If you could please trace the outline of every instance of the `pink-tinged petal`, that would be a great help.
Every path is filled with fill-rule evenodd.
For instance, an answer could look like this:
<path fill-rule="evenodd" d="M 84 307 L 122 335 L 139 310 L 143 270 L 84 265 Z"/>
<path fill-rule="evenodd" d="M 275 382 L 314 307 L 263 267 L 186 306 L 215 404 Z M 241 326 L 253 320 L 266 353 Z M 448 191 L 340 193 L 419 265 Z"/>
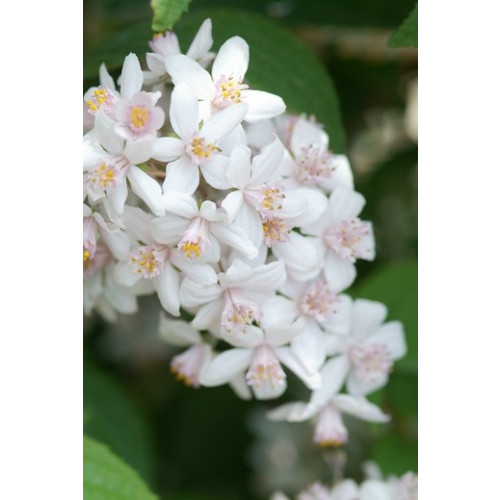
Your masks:
<path fill-rule="evenodd" d="M 208 121 L 203 124 L 200 134 L 210 143 L 215 143 L 222 139 L 235 129 L 242 121 L 248 109 L 247 105 L 243 103 L 239 103 L 230 106 L 217 113 Z"/>
<path fill-rule="evenodd" d="M 194 38 L 186 54 L 186 55 L 192 59 L 197 60 L 206 55 L 212 46 L 213 42 L 212 33 L 212 26 L 211 19 L 206 19 L 202 24 L 199 29 Z"/>
<path fill-rule="evenodd" d="M 192 163 L 187 156 L 182 156 L 181 158 L 167 164 L 166 171 L 166 176 L 162 186 L 164 193 L 175 191 L 179 191 L 188 194 L 193 194 L 196 190 L 199 184 L 199 171 L 198 166 Z"/>
<path fill-rule="evenodd" d="M 326 179 L 321 183 L 321 187 L 328 191 L 332 191 L 335 187 L 340 185 L 350 189 L 354 189 L 354 182 L 353 175 L 348 158 L 344 155 L 335 155 L 335 167 L 330 178 Z"/>
<path fill-rule="evenodd" d="M 319 407 L 324 407 L 334 394 L 338 393 L 345 381 L 349 368 L 349 361 L 347 357 L 342 355 L 328 360 L 320 371 L 321 377 L 321 387 L 316 390 L 312 393 L 310 403 Z"/>
<path fill-rule="evenodd" d="M 302 380 L 308 388 L 313 389 L 311 390 L 318 389 L 321 385 L 321 377 L 319 372 L 312 375 L 308 373 L 304 366 L 296 357 L 289 348 L 283 347 L 275 348 L 275 351 L 277 358 Z"/>
<path fill-rule="evenodd" d="M 108 247 L 115 257 L 119 260 L 124 260 L 128 258 L 130 247 L 130 240 L 126 233 L 120 231 L 112 233 L 105 231 L 101 231 L 101 236 L 104 241 Z"/>
<path fill-rule="evenodd" d="M 232 187 L 235 187 L 241 190 L 245 188 L 250 182 L 250 167 L 251 150 L 246 146 L 240 145 L 234 147 L 231 152 L 230 163 L 227 173 L 227 177 Z"/>
<path fill-rule="evenodd" d="M 103 147 L 109 154 L 114 155 L 120 154 L 123 150 L 125 141 L 115 132 L 115 122 L 108 117 L 101 108 L 97 112 L 95 118 L 95 127 L 94 129 L 96 138 Z"/>
<path fill-rule="evenodd" d="M 246 235 L 244 230 L 234 226 L 226 225 L 222 223 L 212 223 L 210 226 L 210 230 L 217 239 L 238 251 L 239 253 L 248 258 L 254 258 L 258 256 L 259 252 L 257 248 Z"/>
<path fill-rule="evenodd" d="M 328 150 L 328 141 L 329 143 L 328 135 L 318 126 L 301 117 L 296 122 L 294 125 L 292 135 L 290 141 L 290 148 L 295 156 L 300 156 L 302 148 L 312 146 L 318 146 L 322 152 Z"/>
<path fill-rule="evenodd" d="M 242 207 L 243 203 L 243 195 L 241 191 L 237 190 L 229 193 L 224 199 L 221 203 L 222 208 L 224 208 L 228 215 L 228 221 L 231 222 L 236 218 Z"/>
<path fill-rule="evenodd" d="M 237 332 L 229 333 L 221 329 L 221 338 L 233 346 L 237 347 L 248 348 L 255 348 L 265 342 L 264 334 L 262 330 L 258 327 L 251 325 L 247 327 L 246 331 L 241 331 Z"/>
<path fill-rule="evenodd" d="M 352 299 L 347 295 L 343 294 L 339 296 L 339 301 L 336 306 L 336 312 L 333 317 L 323 324 L 321 325 L 331 334 L 342 335 L 346 335 L 351 331 L 352 325 Z"/>
<path fill-rule="evenodd" d="M 246 400 L 251 400 L 252 396 L 251 392 L 246 382 L 245 375 L 243 372 L 236 374 L 229 382 L 230 387 L 231 387 L 239 398 Z"/>
<path fill-rule="evenodd" d="M 316 373 L 323 364 L 325 360 L 325 345 L 324 334 L 314 321 L 306 321 L 306 328 L 304 332 L 294 337 L 291 341 L 291 350 L 302 362 L 307 370 L 311 373 Z"/>
<path fill-rule="evenodd" d="M 165 314 L 161 313 L 160 316 L 159 333 L 159 337 L 170 344 L 183 347 L 202 342 L 202 338 L 199 332 L 188 323 L 182 320 L 173 320 L 168 318 Z"/>
<path fill-rule="evenodd" d="M 384 345 L 389 351 L 391 355 L 391 359 L 397 360 L 405 356 L 407 349 L 403 326 L 401 322 L 397 321 L 392 321 L 383 325 L 379 328 L 371 335 L 366 339 L 366 343 L 379 343 Z"/>
<path fill-rule="evenodd" d="M 205 180 L 209 185 L 217 189 L 226 190 L 231 187 L 226 175 L 229 164 L 229 158 L 220 154 L 213 157 L 213 159 L 202 163 L 200 169 Z"/>
<path fill-rule="evenodd" d="M 261 220 L 258 214 L 254 208 L 246 203 L 243 203 L 241 209 L 234 222 L 237 226 L 244 230 L 249 238 L 256 248 L 260 248 L 263 242 L 264 234 Z"/>
<path fill-rule="evenodd" d="M 326 251 L 324 271 L 325 277 L 330 287 L 338 293 L 348 288 L 354 282 L 356 275 L 356 270 L 355 265 L 348 260 L 341 258 L 331 251 Z"/>
<path fill-rule="evenodd" d="M 109 89 L 116 90 L 115 84 L 113 79 L 109 74 L 107 70 L 106 66 L 103 62 L 99 68 L 99 75 L 100 85 L 104 87 Z"/>
<path fill-rule="evenodd" d="M 189 308 L 198 306 L 219 299 L 223 291 L 221 287 L 217 284 L 205 285 L 201 285 L 195 281 L 194 281 L 189 278 L 185 278 L 182 283 L 180 293 L 181 302 L 184 306 Z"/>
<path fill-rule="evenodd" d="M 270 411 L 266 414 L 267 418 L 274 421 L 285 421 L 294 422 L 306 420 L 310 417 L 309 412 L 309 408 L 307 404 L 302 402 L 292 402 L 280 406 Z"/>
<path fill-rule="evenodd" d="M 209 73 L 199 64 L 191 58 L 181 54 L 168 56 L 165 60 L 165 65 L 167 71 L 171 77 L 173 82 L 176 87 L 181 84 L 188 85 L 192 91 L 199 99 L 211 101 L 215 95 L 215 87 Z"/>
<path fill-rule="evenodd" d="M 252 171 L 251 176 L 253 184 L 264 184 L 275 174 L 278 169 L 279 164 L 282 162 L 285 152 L 284 146 L 278 138 L 275 138 L 275 140 L 264 148 L 261 154 L 254 157 L 252 164 Z"/>
<path fill-rule="evenodd" d="M 384 373 L 379 374 L 375 379 L 368 381 L 362 380 L 356 375 L 355 371 L 351 371 L 347 379 L 347 383 L 346 385 L 348 393 L 353 396 L 363 396 L 369 394 L 386 385 L 388 378 L 388 374 Z"/>
<path fill-rule="evenodd" d="M 170 162 L 180 157 L 184 154 L 185 150 L 185 145 L 183 141 L 177 138 L 173 137 L 162 137 L 156 139 L 153 146 L 152 157 L 157 160 L 163 162 Z"/>
<path fill-rule="evenodd" d="M 154 138 L 152 139 L 144 140 L 132 142 L 128 140 L 125 144 L 124 150 L 124 154 L 127 158 L 131 164 L 136 165 L 144 162 L 150 159 L 153 151 L 154 142 Z"/>
<path fill-rule="evenodd" d="M 343 186 L 336 186 L 331 195 L 329 201 L 328 212 L 330 224 L 333 225 L 339 222 L 356 218 L 362 210 L 365 204 L 365 199 L 361 194 Z"/>
<path fill-rule="evenodd" d="M 122 98 L 129 100 L 137 93 L 141 90 L 143 83 L 143 75 L 138 58 L 135 54 L 131 53 L 125 58 L 122 71 L 120 78 L 120 94 Z"/>
<path fill-rule="evenodd" d="M 221 46 L 213 63 L 212 72 L 213 81 L 217 82 L 221 76 L 225 76 L 229 78 L 231 76 L 235 77 L 238 81 L 242 81 L 248 68 L 249 58 L 249 48 L 247 42 L 239 36 L 236 36 L 229 39 Z"/>
<path fill-rule="evenodd" d="M 369 422 L 386 422 L 390 421 L 390 416 L 386 414 L 377 406 L 371 403 L 363 397 L 355 397 L 345 394 L 338 394 L 332 397 L 332 401 L 336 407 L 343 412 Z"/>
<path fill-rule="evenodd" d="M 130 183 L 132 189 L 145 203 L 155 215 L 160 216 L 165 213 L 163 206 L 162 193 L 161 187 L 156 180 L 151 177 L 146 173 L 137 167 L 131 166 L 127 173 L 127 177 Z"/>
<path fill-rule="evenodd" d="M 374 333 L 382 324 L 387 316 L 387 307 L 383 304 L 379 302 L 363 299 L 358 299 L 354 301 L 352 312 L 352 336 L 358 340 L 363 339 Z"/>
<path fill-rule="evenodd" d="M 266 400 L 275 399 L 281 396 L 285 391 L 287 387 L 286 378 L 280 384 L 272 385 L 267 381 L 261 385 L 253 385 L 252 389 L 255 395 L 256 399 L 261 400 Z"/>
<path fill-rule="evenodd" d="M 161 274 L 154 278 L 153 278 L 160 303 L 165 310 L 174 316 L 180 316 L 179 287 L 180 280 L 178 272 L 174 270 L 173 266 L 169 262 L 165 263 Z"/>
<path fill-rule="evenodd" d="M 107 199 L 109 203 L 111 209 L 115 214 L 120 215 L 123 213 L 124 207 L 127 197 L 128 193 L 128 189 L 125 181 L 118 183 L 117 186 L 107 189 Z"/>
<path fill-rule="evenodd" d="M 225 273 L 221 273 L 218 275 L 221 286 L 225 288 L 240 287 L 244 288 L 247 280 L 254 274 L 254 270 L 251 266 L 239 259 L 235 259 Z"/>
<path fill-rule="evenodd" d="M 154 218 L 150 221 L 149 226 L 154 239 L 159 243 L 170 245 L 174 245 L 178 243 L 183 233 L 187 230 L 190 221 L 185 219 L 185 218 L 173 215 L 166 215 L 166 216 Z"/>
<path fill-rule="evenodd" d="M 164 111 L 160 107 L 156 106 L 150 110 L 150 120 L 149 127 L 155 131 L 156 131 L 160 128 L 161 128 L 165 120 L 165 115 Z"/>
<path fill-rule="evenodd" d="M 200 330 L 209 330 L 213 328 L 219 329 L 220 323 L 220 319 L 222 314 L 223 308 L 223 301 L 219 299 L 212 302 L 210 302 L 200 307 L 191 323 L 194 327 Z"/>
<path fill-rule="evenodd" d="M 189 142 L 198 129 L 199 114 L 198 107 L 198 99 L 192 89 L 185 83 L 178 83 L 172 92 L 170 110 L 170 119 L 173 130 L 186 142 Z"/>
<path fill-rule="evenodd" d="M 252 350 L 248 349 L 231 349 L 216 356 L 213 360 L 202 372 L 200 376 L 201 384 L 205 386 L 214 386 L 221 385 L 229 381 L 237 374 L 246 370 L 250 364 L 252 354 Z"/>
<path fill-rule="evenodd" d="M 195 200 L 192 196 L 181 191 L 170 191 L 164 194 L 163 205 L 166 212 L 175 215 L 188 219 L 191 219 L 195 217 L 199 214 L 198 208 Z"/>
<path fill-rule="evenodd" d="M 245 119 L 246 122 L 253 123 L 275 117 L 285 112 L 286 106 L 282 98 L 276 95 L 267 92 L 249 89 L 242 91 L 242 101 L 246 103 L 249 107 Z"/>
<path fill-rule="evenodd" d="M 301 198 L 306 200 L 307 205 L 307 209 L 297 216 L 296 216 L 288 220 L 292 225 L 298 227 L 306 227 L 316 222 L 326 212 L 328 201 L 325 195 L 321 192 L 317 190 L 303 187 L 294 190 L 287 193 L 287 197 L 292 195 L 301 197 Z M 282 209 L 286 209 L 285 203 Z"/>

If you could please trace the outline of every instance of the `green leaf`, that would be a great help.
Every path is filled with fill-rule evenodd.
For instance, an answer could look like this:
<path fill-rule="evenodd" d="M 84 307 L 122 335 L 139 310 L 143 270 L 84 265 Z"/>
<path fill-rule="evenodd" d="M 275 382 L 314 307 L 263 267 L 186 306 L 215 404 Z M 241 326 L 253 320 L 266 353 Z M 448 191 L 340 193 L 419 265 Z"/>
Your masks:
<path fill-rule="evenodd" d="M 390 38 L 388 43 L 390 47 L 395 48 L 407 47 L 418 48 L 418 6 L 417 4 L 403 23 Z"/>
<path fill-rule="evenodd" d="M 111 449 L 137 471 L 150 485 L 153 477 L 153 462 L 151 446 L 151 441 L 146 422 L 124 390 L 112 377 L 98 369 L 85 358 L 83 380 L 84 430 L 85 434 L 107 444 Z"/>
<path fill-rule="evenodd" d="M 381 469 L 384 476 L 393 475 L 401 475 L 409 471 L 418 472 L 418 443 L 414 440 L 406 439 L 399 435 L 392 433 L 385 436 L 374 444 L 371 449 L 371 459 L 375 461 Z"/>
<path fill-rule="evenodd" d="M 136 472 L 115 455 L 104 445 L 88 437 L 83 436 L 83 495 L 86 500 L 153 500 L 157 499 L 142 481 Z"/>
<path fill-rule="evenodd" d="M 395 368 L 410 373 L 415 373 L 418 368 L 418 319 L 417 314 L 418 292 L 418 266 L 415 260 L 390 264 L 381 268 L 367 277 L 353 288 L 351 295 L 356 298 L 364 298 L 382 302 L 388 306 L 388 320 L 398 320 L 403 322 L 408 349 L 407 355 L 395 364 Z"/>
<path fill-rule="evenodd" d="M 156 32 L 161 32 L 172 29 L 174 25 L 180 18 L 184 12 L 187 12 L 189 6 L 190 0 L 151 0 L 151 6 L 153 13 L 152 29 Z"/>
<path fill-rule="evenodd" d="M 280 95 L 286 103 L 288 112 L 313 114 L 325 127 L 326 132 L 330 135 L 330 147 L 339 154 L 345 151 L 345 141 L 338 98 L 331 79 L 325 67 L 305 44 L 290 32 L 275 22 L 263 16 L 246 11 L 231 9 L 207 9 L 190 13 L 175 28 L 185 51 L 204 19 L 212 18 L 214 49 L 218 50 L 221 44 L 231 37 L 237 35 L 245 39 L 250 46 L 250 60 L 249 67 L 245 80 L 254 88 Z"/>

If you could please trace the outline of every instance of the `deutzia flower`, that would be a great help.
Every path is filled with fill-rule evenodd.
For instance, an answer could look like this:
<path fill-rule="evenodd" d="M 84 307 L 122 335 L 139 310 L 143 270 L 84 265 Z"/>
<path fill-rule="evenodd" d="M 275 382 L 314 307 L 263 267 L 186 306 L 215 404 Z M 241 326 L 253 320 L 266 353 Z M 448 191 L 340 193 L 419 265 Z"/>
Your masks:
<path fill-rule="evenodd" d="M 303 332 L 304 326 L 300 320 L 292 323 L 289 319 L 281 315 L 279 319 L 271 314 L 267 315 L 264 307 L 261 323 L 261 328 L 251 326 L 244 332 L 221 335 L 220 337 L 237 348 L 227 350 L 216 356 L 201 376 L 201 383 L 206 386 L 217 386 L 227 382 L 239 373 L 246 372 L 245 376 L 247 385 L 251 387 L 257 399 L 272 399 L 280 396 L 286 389 L 286 375 L 281 366 L 280 361 L 291 370 L 310 388 L 317 388 L 320 383 L 320 378 L 318 373 L 311 375 L 307 373 L 301 360 L 294 356 L 286 345 L 295 336 Z"/>
<path fill-rule="evenodd" d="M 187 308 L 202 306 L 196 314 L 192 322 L 193 326 L 201 330 L 213 328 L 226 333 L 243 332 L 254 322 L 259 322 L 262 315 L 260 304 L 271 296 L 285 282 L 286 276 L 283 262 L 274 262 L 252 267 L 236 259 L 226 271 L 218 274 L 218 283 L 211 286 L 204 286 L 187 277 L 182 283 L 180 295 L 183 306 Z"/>
<path fill-rule="evenodd" d="M 232 132 L 241 122 L 247 110 L 247 105 L 242 103 L 226 109 L 217 114 L 211 119 L 199 126 L 200 121 L 197 97 L 185 83 L 177 84 L 172 93 L 170 109 L 170 119 L 172 127 L 178 137 L 163 137 L 156 140 L 152 157 L 160 161 L 169 162 L 166 171 L 166 178 L 163 185 L 163 191 L 182 191 L 189 194 L 194 193 L 199 183 L 199 166 L 206 181 L 212 186 L 219 189 L 225 189 L 229 187 L 225 174 L 229 160 L 226 156 L 220 154 L 222 150 L 220 142 Z"/>
<path fill-rule="evenodd" d="M 268 417 L 272 420 L 286 420 L 290 422 L 304 421 L 316 416 L 314 436 L 314 441 L 322 447 L 339 446 L 347 442 L 348 433 L 343 423 L 341 414 L 345 413 L 370 422 L 387 422 L 391 418 L 382 412 L 379 408 L 362 397 L 356 397 L 345 394 L 338 394 L 343 383 L 348 362 L 340 357 L 328 361 L 320 371 L 322 383 L 320 387 L 312 392 L 309 403 L 298 402 L 285 404 L 268 413 Z"/>
<path fill-rule="evenodd" d="M 281 97 L 266 92 L 249 89 L 243 81 L 248 68 L 249 58 L 249 51 L 248 44 L 241 37 L 235 36 L 226 41 L 220 48 L 214 60 L 211 74 L 190 58 L 180 54 L 167 57 L 165 63 L 167 71 L 171 76 L 175 85 L 183 81 L 190 86 L 200 100 L 205 104 L 203 116 L 209 116 L 223 109 L 242 102 L 248 104 L 248 111 L 245 116 L 245 121 L 253 122 L 277 116 L 285 111 L 285 105 Z"/>
<path fill-rule="evenodd" d="M 354 264 L 357 259 L 373 260 L 375 256 L 374 239 L 372 226 L 370 222 L 361 221 L 358 217 L 366 201 L 362 195 L 343 186 L 339 185 L 334 190 L 330 196 L 327 209 L 322 217 L 315 223 L 302 229 L 304 233 L 318 237 L 320 242 L 326 253 L 325 256 L 324 273 L 327 280 L 334 290 L 341 291 L 352 285 L 356 275 L 356 270 Z"/>
<path fill-rule="evenodd" d="M 108 214 L 113 222 L 120 218 L 124 208 L 128 193 L 127 180 L 128 180 L 134 192 L 146 203 L 153 213 L 160 215 L 164 213 L 161 200 L 161 188 L 157 181 L 149 176 L 135 165 L 145 162 L 150 159 L 153 148 L 152 142 L 147 140 L 135 142 L 126 141 L 116 133 L 114 122 L 100 109 L 95 117 L 95 128 L 84 143 L 84 179 L 85 191 L 92 202 L 102 200 Z"/>
<path fill-rule="evenodd" d="M 239 252 L 243 256 L 251 259 L 258 256 L 258 250 L 240 228 L 228 224 L 226 211 L 221 208 L 217 208 L 214 202 L 205 200 L 198 209 L 196 201 L 190 196 L 182 192 L 170 191 L 165 196 L 163 202 L 166 215 L 153 219 L 150 223 L 152 234 L 157 242 L 164 244 L 177 246 L 186 259 L 190 260 L 194 259 L 200 262 L 218 262 L 221 255 L 221 243 L 225 244 Z"/>
<path fill-rule="evenodd" d="M 356 299 L 351 307 L 348 335 L 325 335 L 327 354 L 343 361 L 345 369 L 344 377 L 347 376 L 347 389 L 349 393 L 356 396 L 368 394 L 385 385 L 394 361 L 404 356 L 406 352 L 406 345 L 402 323 L 395 321 L 383 324 L 387 314 L 387 308 L 381 303 L 363 299 Z"/>

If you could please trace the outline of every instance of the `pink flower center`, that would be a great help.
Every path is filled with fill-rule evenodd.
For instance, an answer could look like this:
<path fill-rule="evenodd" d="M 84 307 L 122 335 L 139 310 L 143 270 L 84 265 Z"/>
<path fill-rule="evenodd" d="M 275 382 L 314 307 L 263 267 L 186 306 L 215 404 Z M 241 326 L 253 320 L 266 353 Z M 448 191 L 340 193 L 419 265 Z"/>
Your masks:
<path fill-rule="evenodd" d="M 181 251 L 188 259 L 199 258 L 206 252 L 208 245 L 208 222 L 201 217 L 195 217 L 192 221 L 179 242 L 178 246 Z"/>
<path fill-rule="evenodd" d="M 196 136 L 187 147 L 187 153 L 195 162 L 199 163 L 202 161 L 206 161 L 211 159 L 213 155 L 221 151 L 216 145 L 207 142 L 204 138 L 200 136 Z"/>
<path fill-rule="evenodd" d="M 129 117 L 129 125 L 131 129 L 135 132 L 141 132 L 147 125 L 150 120 L 150 112 L 146 106 L 140 105 L 130 107 L 128 119 Z"/>
<path fill-rule="evenodd" d="M 256 187 L 247 187 L 244 192 L 245 200 L 249 203 L 265 218 L 276 217 L 282 209 L 282 204 L 286 196 L 283 191 L 283 188 L 279 186 L 270 184 L 266 184 Z"/>
<path fill-rule="evenodd" d="M 251 325 L 253 321 L 259 322 L 261 315 L 259 307 L 254 303 L 244 298 L 237 288 L 230 288 L 223 293 L 224 305 L 221 322 L 227 333 L 240 332 L 245 332 L 248 325 Z"/>
<path fill-rule="evenodd" d="M 103 87 L 99 87 L 93 91 L 92 96 L 84 103 L 87 105 L 89 113 L 95 115 L 99 108 L 104 107 L 102 108 L 106 111 L 113 107 L 115 103 L 115 98 L 113 92 L 109 89 Z"/>
<path fill-rule="evenodd" d="M 155 245 L 140 246 L 130 255 L 130 263 L 135 273 L 140 274 L 147 279 L 151 279 L 160 274 L 169 255 L 169 248 Z"/>
<path fill-rule="evenodd" d="M 251 386 L 260 387 L 265 384 L 269 384 L 273 388 L 284 384 L 286 376 L 279 362 L 274 353 L 272 347 L 266 344 L 262 344 L 254 350 L 251 362 L 250 367 L 246 374 L 246 378 L 247 384 Z"/>
<path fill-rule="evenodd" d="M 384 344 L 376 343 L 364 344 L 360 343 L 352 346 L 349 350 L 349 357 L 355 369 L 357 377 L 366 382 L 370 382 L 376 380 L 380 375 L 389 373 L 393 365 L 392 359 L 389 350 Z"/>
<path fill-rule="evenodd" d="M 272 217 L 268 218 L 264 218 L 262 225 L 264 233 L 264 241 L 267 246 L 271 246 L 277 242 L 285 242 L 289 241 L 289 234 L 292 228 L 292 227 L 285 222 L 284 219 L 277 217 Z"/>
<path fill-rule="evenodd" d="M 88 178 L 90 182 L 95 188 L 105 190 L 109 188 L 114 187 L 122 181 L 124 169 L 128 166 L 128 162 L 124 157 L 118 156 L 100 164 L 88 172 Z"/>
<path fill-rule="evenodd" d="M 308 185 L 316 184 L 331 178 L 333 172 L 335 168 L 335 156 L 328 152 L 317 146 L 311 145 L 311 146 L 301 148 L 301 153 L 295 158 L 296 166 L 296 170 L 295 175 L 298 181 L 303 184 Z"/>
<path fill-rule="evenodd" d="M 212 103 L 219 108 L 224 108 L 236 103 L 241 103 L 241 90 L 247 89 L 248 85 L 244 84 L 233 77 L 234 76 L 227 77 L 223 74 L 215 85 L 216 89 L 216 95 Z"/>
<path fill-rule="evenodd" d="M 339 446 L 347 442 L 348 436 L 347 430 L 343 423 L 340 411 L 332 404 L 328 404 L 325 408 L 322 409 L 318 416 L 314 434 L 314 441 L 322 447 Z"/>
<path fill-rule="evenodd" d="M 205 360 L 206 349 L 203 344 L 196 344 L 179 355 L 175 356 L 171 363 L 171 372 L 175 374 L 177 379 L 183 382 L 188 386 L 199 387 L 199 376 Z"/>
<path fill-rule="evenodd" d="M 331 319 L 337 311 L 337 305 L 339 301 L 339 297 L 334 291 L 330 289 L 325 281 L 321 279 L 318 279 L 309 287 L 304 295 L 300 300 L 298 305 L 301 312 L 306 315 L 311 316 L 320 322 L 323 322 Z"/>
<path fill-rule="evenodd" d="M 83 253 L 83 275 L 84 279 L 87 279 L 107 264 L 113 260 L 113 256 L 107 246 L 100 244 L 98 244 L 95 249 L 94 255 L 92 257 L 89 251 L 84 248 Z"/>
<path fill-rule="evenodd" d="M 362 221 L 355 217 L 354 219 L 342 221 L 327 230 L 324 234 L 324 242 L 331 248 L 342 258 L 350 261 L 355 262 L 357 258 L 372 259 L 374 255 L 374 247 L 372 227 L 370 223 Z"/>

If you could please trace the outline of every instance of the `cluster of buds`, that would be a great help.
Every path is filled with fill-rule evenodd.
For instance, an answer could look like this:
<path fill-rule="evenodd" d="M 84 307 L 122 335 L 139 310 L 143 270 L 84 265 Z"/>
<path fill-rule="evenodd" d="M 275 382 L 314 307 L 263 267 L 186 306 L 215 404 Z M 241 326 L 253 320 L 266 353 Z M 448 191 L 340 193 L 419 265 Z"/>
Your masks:
<path fill-rule="evenodd" d="M 346 413 L 370 422 L 385 422 L 390 418 L 365 397 L 385 384 L 394 362 L 407 352 L 402 325 L 398 321 L 385 322 L 387 311 L 383 304 L 367 300 L 353 300 L 344 292 L 355 281 L 357 259 L 374 260 L 375 248 L 372 224 L 359 218 L 366 199 L 354 189 L 352 172 L 347 157 L 329 150 L 329 137 L 312 116 L 286 114 L 282 97 L 252 88 L 245 78 L 249 62 L 249 46 L 238 35 L 227 40 L 215 55 L 212 48 L 211 21 L 205 20 L 186 54 L 182 54 L 175 34 L 156 35 L 149 44 L 153 52 L 146 54 L 147 70 L 142 69 L 136 54 L 127 55 L 117 84 L 102 64 L 99 86 L 89 89 L 84 97 L 84 310 L 88 314 L 96 310 L 111 322 L 118 313 L 136 313 L 138 295 L 156 294 L 161 305 L 160 335 L 166 342 L 186 349 L 172 359 L 171 368 L 178 378 L 193 387 L 229 384 L 241 398 L 274 399 L 283 394 L 288 384 L 285 368 L 300 378 L 311 391 L 310 401 L 289 403 L 270 411 L 270 419 L 291 421 L 315 420 L 314 441 L 323 447 L 343 445 L 349 437 L 341 416 Z"/>

